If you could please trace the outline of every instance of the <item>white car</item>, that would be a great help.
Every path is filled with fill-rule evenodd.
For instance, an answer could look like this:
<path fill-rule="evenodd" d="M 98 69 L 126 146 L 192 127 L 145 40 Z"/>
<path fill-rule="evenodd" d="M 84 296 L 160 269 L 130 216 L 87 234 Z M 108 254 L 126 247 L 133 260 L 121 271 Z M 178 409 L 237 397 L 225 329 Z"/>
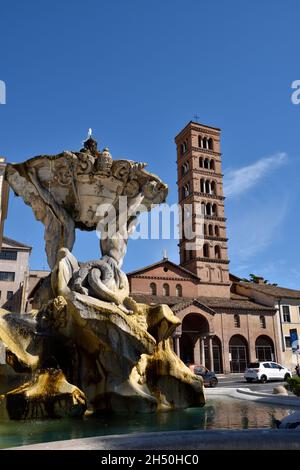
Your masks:
<path fill-rule="evenodd" d="M 250 363 L 245 371 L 244 376 L 247 382 L 258 381 L 265 384 L 269 380 L 282 380 L 286 381 L 290 377 L 292 376 L 292 372 L 290 370 L 283 366 L 274 362 L 269 362 L 265 361 L 261 362 Z"/>

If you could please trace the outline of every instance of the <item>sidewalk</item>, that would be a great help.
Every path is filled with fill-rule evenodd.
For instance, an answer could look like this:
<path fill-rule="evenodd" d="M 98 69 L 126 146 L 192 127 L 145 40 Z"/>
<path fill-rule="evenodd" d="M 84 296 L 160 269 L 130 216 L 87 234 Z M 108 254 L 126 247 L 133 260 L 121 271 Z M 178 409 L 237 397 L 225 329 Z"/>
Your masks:
<path fill-rule="evenodd" d="M 229 373 L 225 374 L 223 373 L 221 374 L 216 374 L 216 375 L 218 379 L 227 378 L 234 378 L 236 379 L 245 377 L 243 373 Z"/>

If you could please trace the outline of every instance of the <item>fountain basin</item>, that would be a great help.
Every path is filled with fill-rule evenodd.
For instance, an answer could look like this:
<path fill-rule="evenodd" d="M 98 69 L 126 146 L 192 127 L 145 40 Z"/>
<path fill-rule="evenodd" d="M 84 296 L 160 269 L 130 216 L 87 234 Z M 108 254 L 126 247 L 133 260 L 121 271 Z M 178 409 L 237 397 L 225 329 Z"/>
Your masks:
<path fill-rule="evenodd" d="M 117 439 L 131 439 L 131 444 L 125 444 L 131 448 L 144 448 L 142 447 L 130 447 L 139 435 L 149 436 L 148 446 L 158 440 L 161 433 L 169 435 L 172 430 L 176 436 L 189 430 L 190 442 L 195 442 L 195 434 L 205 430 L 206 440 L 225 429 L 227 433 L 233 430 L 242 434 L 241 430 L 253 430 L 264 429 L 267 433 L 271 428 L 275 428 L 275 420 L 281 420 L 286 416 L 294 412 L 296 408 L 291 406 L 279 406 L 223 397 L 208 399 L 205 407 L 193 408 L 168 412 L 145 414 L 119 415 L 104 415 L 97 417 L 86 417 L 76 420 L 67 419 L 40 421 L 0 421 L 0 448 L 7 448 L 44 443 L 43 447 L 58 448 L 54 442 L 61 441 L 88 438 L 97 438 L 98 445 L 94 439 L 94 449 L 108 449 L 112 440 Z M 62 442 L 62 448 L 77 448 L 76 444 L 81 445 L 78 440 L 77 444 Z M 190 444 L 181 438 L 178 448 Z M 148 448 L 164 448 L 162 443 L 160 447 L 145 447 Z M 274 434 L 281 430 L 274 429 Z M 198 446 L 202 441 L 199 436 Z M 102 447 L 102 440 L 107 443 Z M 150 440 L 150 434 L 154 437 Z"/>

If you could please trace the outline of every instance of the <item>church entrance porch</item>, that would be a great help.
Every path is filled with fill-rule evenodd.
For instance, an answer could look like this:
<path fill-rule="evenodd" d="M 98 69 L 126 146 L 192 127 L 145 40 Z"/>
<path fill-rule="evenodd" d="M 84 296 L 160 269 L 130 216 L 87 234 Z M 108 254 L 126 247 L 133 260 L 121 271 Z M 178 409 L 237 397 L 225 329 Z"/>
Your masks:
<path fill-rule="evenodd" d="M 221 348 L 220 340 L 209 331 L 209 324 L 205 317 L 197 313 L 190 313 L 184 317 L 182 324 L 182 333 L 180 337 L 179 336 L 175 337 L 175 350 L 185 364 L 192 363 L 202 365 L 218 373 L 223 372 Z"/>

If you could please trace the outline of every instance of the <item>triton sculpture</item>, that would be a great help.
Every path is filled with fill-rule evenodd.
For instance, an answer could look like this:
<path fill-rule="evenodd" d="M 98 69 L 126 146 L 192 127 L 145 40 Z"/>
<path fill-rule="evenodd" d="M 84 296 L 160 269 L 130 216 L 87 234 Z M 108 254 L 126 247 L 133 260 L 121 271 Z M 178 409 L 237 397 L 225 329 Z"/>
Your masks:
<path fill-rule="evenodd" d="M 31 206 L 36 218 L 45 225 L 45 246 L 51 273 L 36 294 L 37 309 L 27 314 L 17 314 L 2 310 L 0 314 L 0 338 L 6 346 L 11 365 L 18 371 L 29 371 L 33 377 L 31 381 L 8 393 L 1 401 L 11 418 L 22 418 L 81 415 L 87 408 L 93 411 L 138 411 L 143 412 L 191 406 L 202 406 L 204 402 L 202 379 L 191 372 L 172 350 L 172 335 L 180 322 L 167 305 L 152 305 L 138 304 L 130 297 L 128 280 L 121 268 L 127 248 L 128 237 L 134 231 L 139 214 L 165 201 L 169 189 L 157 176 L 145 171 L 146 164 L 125 160 L 113 160 L 107 147 L 101 153 L 90 133 L 80 152 L 66 151 L 54 156 L 43 155 L 29 159 L 23 163 L 7 165 L 6 178 L 15 193 Z M 72 253 L 76 228 L 89 231 L 96 230 L 100 236 L 101 258 L 79 263 Z"/>

